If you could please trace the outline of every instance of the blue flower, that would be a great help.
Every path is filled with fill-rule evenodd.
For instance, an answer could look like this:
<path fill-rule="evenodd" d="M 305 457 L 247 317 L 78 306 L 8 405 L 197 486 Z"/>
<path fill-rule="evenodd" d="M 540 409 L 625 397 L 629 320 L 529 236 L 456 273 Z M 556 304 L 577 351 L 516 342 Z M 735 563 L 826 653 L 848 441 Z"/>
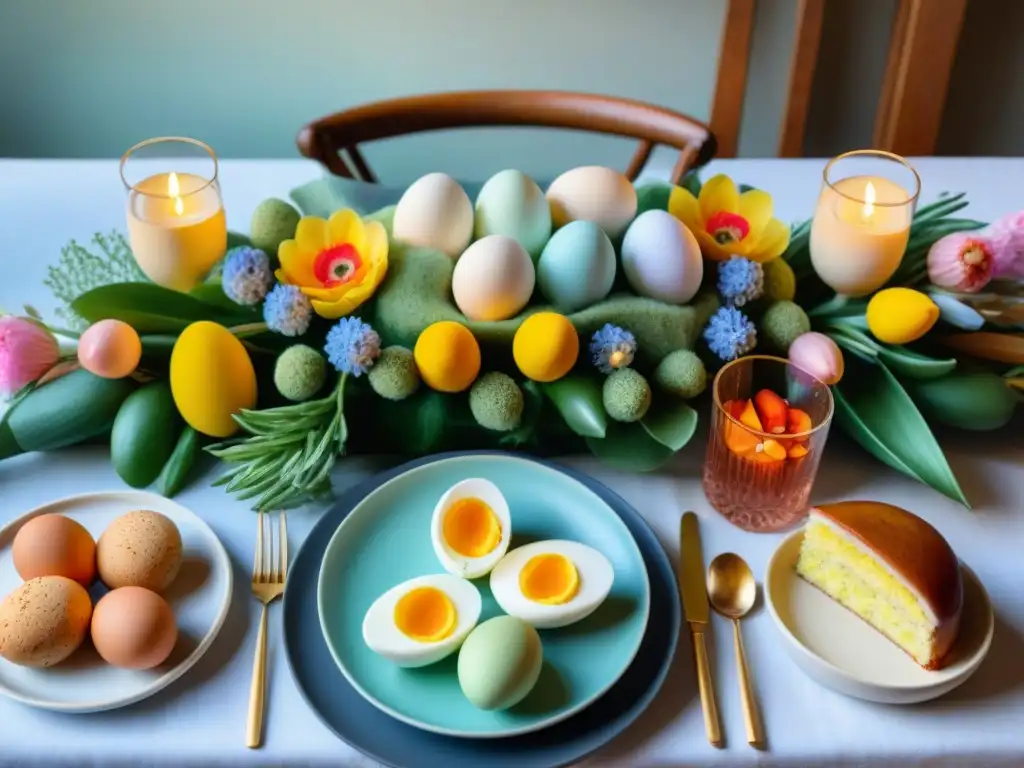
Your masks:
<path fill-rule="evenodd" d="M 273 277 L 267 254 L 261 250 L 248 246 L 238 246 L 227 253 L 223 265 L 221 278 L 223 293 L 236 304 L 247 305 L 255 305 L 264 299 L 273 282 Z"/>
<path fill-rule="evenodd" d="M 711 350 L 724 361 L 731 361 L 751 351 L 757 343 L 756 326 L 741 312 L 733 307 L 721 307 L 711 318 L 703 334 Z"/>
<path fill-rule="evenodd" d="M 592 362 L 602 373 L 609 374 L 618 369 L 627 367 L 632 363 L 638 346 L 632 333 L 620 327 L 610 324 L 606 324 L 594 333 L 589 348 Z"/>
<path fill-rule="evenodd" d="M 308 330 L 312 317 L 312 306 L 309 298 L 303 294 L 297 286 L 282 284 L 277 284 L 266 297 L 263 309 L 264 320 L 269 329 L 286 336 L 301 336 Z"/>
<path fill-rule="evenodd" d="M 734 256 L 728 260 L 720 263 L 718 270 L 718 290 L 728 304 L 739 307 L 758 298 L 763 294 L 764 282 L 764 273 L 761 264 L 739 256 Z"/>
<path fill-rule="evenodd" d="M 355 317 L 347 317 L 341 319 L 327 334 L 324 350 L 330 363 L 340 372 L 358 377 L 370 369 L 381 352 L 381 341 L 379 335 L 367 324 Z"/>

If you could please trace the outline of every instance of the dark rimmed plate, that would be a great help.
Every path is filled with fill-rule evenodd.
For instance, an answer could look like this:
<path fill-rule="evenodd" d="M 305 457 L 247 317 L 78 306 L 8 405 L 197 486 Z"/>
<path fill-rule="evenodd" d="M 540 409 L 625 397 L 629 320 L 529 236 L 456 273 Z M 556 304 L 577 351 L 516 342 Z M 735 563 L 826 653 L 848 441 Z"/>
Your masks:
<path fill-rule="evenodd" d="M 680 631 L 681 618 L 673 567 L 655 536 L 637 512 L 606 487 L 579 472 L 547 462 L 539 462 L 566 474 L 596 493 L 622 518 L 642 553 L 650 578 L 651 614 L 638 655 L 621 679 L 599 700 L 575 716 L 542 731 L 514 737 L 488 740 L 454 738 L 420 730 L 392 718 L 364 700 L 337 669 L 321 633 L 317 605 L 317 584 L 321 560 L 328 543 L 341 521 L 366 495 L 385 482 L 416 467 L 468 453 L 448 453 L 416 460 L 372 477 L 347 493 L 314 527 L 299 552 L 290 571 L 284 603 L 285 642 L 288 660 L 299 688 L 314 711 L 329 728 L 352 747 L 385 764 L 410 768 L 443 765 L 449 768 L 495 764 L 510 768 L 545 768 L 573 764 L 615 738 L 646 709 L 664 682 L 673 658 Z M 517 455 L 483 450 L 468 455 Z"/>

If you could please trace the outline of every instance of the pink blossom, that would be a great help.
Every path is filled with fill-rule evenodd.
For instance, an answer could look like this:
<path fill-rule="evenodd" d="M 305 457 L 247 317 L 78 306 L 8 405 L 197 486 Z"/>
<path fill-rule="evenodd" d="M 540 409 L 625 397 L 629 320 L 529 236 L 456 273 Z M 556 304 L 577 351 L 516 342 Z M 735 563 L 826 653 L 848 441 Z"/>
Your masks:
<path fill-rule="evenodd" d="M 1020 211 L 1002 217 L 990 225 L 986 235 L 992 240 L 994 247 L 994 262 L 993 277 L 998 278 L 1015 278 L 1024 279 L 1024 211 Z"/>
<path fill-rule="evenodd" d="M 35 381 L 53 367 L 59 359 L 59 349 L 57 341 L 51 333 L 36 323 L 26 319 L 14 316 L 2 316 L 0 320 L 0 397 L 8 397 Z"/>
<path fill-rule="evenodd" d="M 932 245 L 927 256 L 927 264 L 929 279 L 934 285 L 958 291 L 976 293 L 985 287 L 993 276 L 996 246 L 990 239 L 972 232 L 956 232 L 941 238 Z"/>

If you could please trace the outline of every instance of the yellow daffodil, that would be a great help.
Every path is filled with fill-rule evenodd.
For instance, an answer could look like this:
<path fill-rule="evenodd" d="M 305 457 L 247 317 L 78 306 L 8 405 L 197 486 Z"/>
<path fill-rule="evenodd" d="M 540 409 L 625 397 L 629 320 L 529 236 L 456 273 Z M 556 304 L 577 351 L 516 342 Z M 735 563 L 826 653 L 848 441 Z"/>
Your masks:
<path fill-rule="evenodd" d="M 716 175 L 703 184 L 698 198 L 687 190 L 678 186 L 673 189 L 669 198 L 668 211 L 683 222 L 695 235 L 706 258 L 721 261 L 737 255 L 762 263 L 776 259 L 787 249 L 790 237 L 790 228 L 778 219 L 773 218 L 773 203 L 770 194 L 760 190 L 749 190 L 741 194 L 732 179 L 724 175 Z"/>
<path fill-rule="evenodd" d="M 275 273 L 279 282 L 295 285 L 310 298 L 314 311 L 323 318 L 334 319 L 347 315 L 371 297 L 386 275 L 388 263 L 388 240 L 385 228 L 379 221 L 364 221 L 353 210 L 346 209 L 333 213 L 328 220 L 309 215 L 299 220 L 294 239 L 282 241 L 277 252 L 281 267 Z"/>

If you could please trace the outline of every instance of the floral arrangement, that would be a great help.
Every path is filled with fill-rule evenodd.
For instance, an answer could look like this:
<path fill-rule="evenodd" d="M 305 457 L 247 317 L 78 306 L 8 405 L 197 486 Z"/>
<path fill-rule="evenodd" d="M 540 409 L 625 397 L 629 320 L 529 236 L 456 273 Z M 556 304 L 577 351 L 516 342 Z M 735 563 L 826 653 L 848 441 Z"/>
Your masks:
<path fill-rule="evenodd" d="M 60 303 L 62 328 L 46 324 L 35 310 L 0 317 L 0 393 L 11 401 L 0 421 L 0 458 L 94 440 L 109 441 L 113 466 L 127 483 L 173 495 L 189 481 L 204 454 L 227 464 L 217 484 L 260 509 L 290 507 L 331 492 L 330 470 L 345 453 L 419 454 L 458 448 L 505 447 L 551 456 L 585 450 L 618 469 L 649 472 L 663 465 L 693 437 L 710 377 L 726 362 L 756 351 L 784 355 L 833 386 L 837 425 L 881 461 L 967 505 L 929 424 L 995 430 L 1011 421 L 1024 383 L 1024 214 L 990 224 L 954 216 L 968 204 L 963 195 L 946 195 L 916 211 L 905 256 L 883 288 L 857 300 L 838 296 L 816 275 L 809 252 L 810 221 L 788 226 L 774 217 L 772 196 L 719 175 L 703 182 L 693 173 L 679 186 L 655 184 L 637 188 L 607 169 L 583 185 L 604 186 L 605 208 L 588 211 L 573 190 L 575 168 L 543 192 L 525 175 L 505 171 L 482 188 L 474 209 L 462 187 L 438 173 L 416 182 L 396 204 L 374 212 L 336 201 L 321 181 L 292 193 L 303 211 L 278 198 L 259 205 L 247 234 L 229 233 L 228 253 L 204 283 L 185 293 L 149 283 L 120 234 L 98 235 L 91 247 L 69 243 L 46 281 Z"/>

